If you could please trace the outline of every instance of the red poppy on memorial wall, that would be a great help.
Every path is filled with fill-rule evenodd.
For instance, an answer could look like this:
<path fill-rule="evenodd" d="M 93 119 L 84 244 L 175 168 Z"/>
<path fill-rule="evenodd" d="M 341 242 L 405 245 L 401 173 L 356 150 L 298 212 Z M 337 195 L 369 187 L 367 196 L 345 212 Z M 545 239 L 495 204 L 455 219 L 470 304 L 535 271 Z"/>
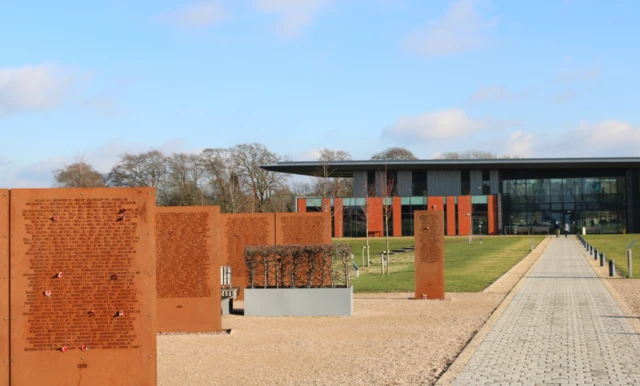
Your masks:
<path fill-rule="evenodd" d="M 48 297 L 51 296 L 51 291 L 46 291 L 45 290 L 44 295 Z"/>
<path fill-rule="evenodd" d="M 81 351 L 83 351 L 84 352 L 89 350 L 86 345 L 87 344 L 83 344 L 81 347 Z"/>
<path fill-rule="evenodd" d="M 119 310 L 117 314 L 119 316 L 123 316 L 124 315 L 124 311 L 120 310 Z"/>
<path fill-rule="evenodd" d="M 56 276 L 58 277 L 56 278 L 62 278 L 63 277 L 63 273 L 62 272 L 58 272 Z"/>
<path fill-rule="evenodd" d="M 60 350 L 64 353 L 67 351 L 68 351 L 68 346 L 62 346 Z"/>

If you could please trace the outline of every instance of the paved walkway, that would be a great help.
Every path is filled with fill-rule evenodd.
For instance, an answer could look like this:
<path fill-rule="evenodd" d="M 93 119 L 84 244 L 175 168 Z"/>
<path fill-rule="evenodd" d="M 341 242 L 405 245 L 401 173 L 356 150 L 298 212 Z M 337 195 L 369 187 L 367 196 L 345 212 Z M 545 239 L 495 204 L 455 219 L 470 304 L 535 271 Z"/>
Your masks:
<path fill-rule="evenodd" d="M 528 276 L 520 289 L 453 385 L 533 385 L 537 384 L 578 385 L 588 384 L 605 385 L 640 385 L 640 339 L 583 256 L 575 239 L 561 237 L 552 241 L 534 269 Z"/>

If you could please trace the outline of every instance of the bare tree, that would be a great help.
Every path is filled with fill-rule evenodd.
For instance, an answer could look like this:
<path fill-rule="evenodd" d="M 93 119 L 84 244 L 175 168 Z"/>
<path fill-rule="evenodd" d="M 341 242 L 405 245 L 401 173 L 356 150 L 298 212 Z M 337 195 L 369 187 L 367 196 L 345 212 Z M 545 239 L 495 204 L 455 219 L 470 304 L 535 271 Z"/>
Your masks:
<path fill-rule="evenodd" d="M 166 158 L 164 154 L 157 150 L 150 150 L 150 151 L 138 154 L 134 154 L 126 153 L 120 157 L 119 161 L 111 170 L 108 176 L 109 185 L 120 187 L 141 187 L 145 186 L 157 188 L 161 185 L 167 173 Z"/>
<path fill-rule="evenodd" d="M 250 212 L 267 212 L 274 209 L 271 205 L 273 197 L 276 192 L 285 188 L 287 180 L 287 176 L 281 173 L 274 172 L 270 172 L 260 167 L 262 165 L 274 164 L 283 159 L 276 154 L 271 152 L 263 145 L 254 143 L 237 145 L 231 149 L 233 163 L 233 167 L 238 170 L 240 179 L 247 188 L 250 193 L 249 206 Z"/>
<path fill-rule="evenodd" d="M 313 192 L 322 197 L 327 197 L 328 192 L 332 192 L 334 196 L 350 196 L 352 188 L 351 179 L 336 176 L 335 167 L 332 163 L 340 161 L 348 161 L 352 159 L 351 155 L 344 151 L 340 150 L 320 149 L 318 160 L 320 164 L 314 173 Z"/>
<path fill-rule="evenodd" d="M 372 215 L 371 212 L 372 208 L 369 204 L 369 197 L 375 196 L 375 185 L 367 186 L 367 181 L 363 181 L 364 189 L 365 192 L 368 192 L 367 197 L 363 198 L 364 201 L 362 205 L 358 205 L 362 212 L 359 216 L 365 225 L 365 237 L 366 245 L 365 243 L 366 257 L 366 266 L 369 267 L 370 265 L 370 249 L 369 226 L 369 222 Z M 356 198 L 357 201 L 360 198 Z"/>
<path fill-rule="evenodd" d="M 385 254 L 387 259 L 386 273 L 390 275 L 390 258 L 389 235 L 389 220 L 393 214 L 393 197 L 397 195 L 397 187 L 394 175 L 389 173 L 385 166 L 384 173 L 384 178 L 381 178 L 378 184 L 380 186 L 380 190 L 382 201 L 383 217 L 385 224 L 386 252 Z"/>
<path fill-rule="evenodd" d="M 418 158 L 409 150 L 405 148 L 397 147 L 391 147 L 379 152 L 374 154 L 371 158 L 373 160 L 417 160 Z"/>
<path fill-rule="evenodd" d="M 239 171 L 234 168 L 232 153 L 229 149 L 218 148 L 216 149 L 207 149 L 203 150 L 200 156 L 206 178 L 208 179 L 211 192 L 215 202 L 221 206 L 221 210 L 225 213 L 235 213 L 241 211 L 246 198 L 242 190 L 239 175 Z"/>
<path fill-rule="evenodd" d="M 204 173 L 204 169 L 198 155 L 181 153 L 175 153 L 166 158 L 167 168 L 167 176 L 166 187 L 164 190 L 164 204 L 171 206 L 193 206 L 205 204 L 205 196 L 203 188 L 201 186 L 201 178 Z"/>
<path fill-rule="evenodd" d="M 71 188 L 82 188 L 105 187 L 105 176 L 97 171 L 89 164 L 84 161 L 84 153 L 81 157 L 76 157 L 75 162 L 69 165 L 65 165 L 61 168 L 57 169 L 53 171 L 54 177 L 54 187 Z"/>
<path fill-rule="evenodd" d="M 506 155 L 499 156 L 491 152 L 484 151 L 475 149 L 471 149 L 463 152 L 446 152 L 441 154 L 436 157 L 436 159 L 451 160 L 462 159 L 460 160 L 483 159 L 495 159 L 502 158 L 506 159 L 523 158 L 519 156 L 510 155 L 504 154 Z"/>

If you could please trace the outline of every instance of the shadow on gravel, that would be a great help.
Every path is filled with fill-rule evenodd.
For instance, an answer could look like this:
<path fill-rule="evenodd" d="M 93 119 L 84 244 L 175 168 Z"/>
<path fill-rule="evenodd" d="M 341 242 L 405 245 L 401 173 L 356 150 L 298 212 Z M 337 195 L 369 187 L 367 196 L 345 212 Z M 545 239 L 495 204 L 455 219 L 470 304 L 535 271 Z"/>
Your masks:
<path fill-rule="evenodd" d="M 640 317 L 638 316 L 633 316 L 617 315 L 613 315 L 609 316 L 605 315 L 606 316 L 601 316 L 599 317 L 608 318 L 625 319 L 639 319 Z"/>

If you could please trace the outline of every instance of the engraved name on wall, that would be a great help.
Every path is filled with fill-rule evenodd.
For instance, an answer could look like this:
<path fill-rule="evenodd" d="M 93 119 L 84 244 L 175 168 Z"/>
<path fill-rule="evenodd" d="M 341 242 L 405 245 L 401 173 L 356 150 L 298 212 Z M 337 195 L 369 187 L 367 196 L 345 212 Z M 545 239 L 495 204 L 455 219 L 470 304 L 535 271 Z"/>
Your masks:
<path fill-rule="evenodd" d="M 138 220 L 145 215 L 135 200 L 124 198 L 75 198 L 29 200 L 21 212 L 26 237 L 22 241 L 26 247 L 27 270 L 24 274 L 28 281 L 24 315 L 27 325 L 25 351 L 59 350 L 65 347 L 72 350 L 138 349 L 134 323 L 140 312 L 134 281 L 140 273 L 135 271 L 132 263 L 136 253 Z"/>
<path fill-rule="evenodd" d="M 213 231 L 209 227 L 210 215 L 206 212 L 160 212 L 156 214 L 157 266 L 157 298 L 205 298 L 211 296 L 211 288 L 209 288 L 209 274 L 211 270 L 211 252 L 208 248 L 207 241 Z"/>

